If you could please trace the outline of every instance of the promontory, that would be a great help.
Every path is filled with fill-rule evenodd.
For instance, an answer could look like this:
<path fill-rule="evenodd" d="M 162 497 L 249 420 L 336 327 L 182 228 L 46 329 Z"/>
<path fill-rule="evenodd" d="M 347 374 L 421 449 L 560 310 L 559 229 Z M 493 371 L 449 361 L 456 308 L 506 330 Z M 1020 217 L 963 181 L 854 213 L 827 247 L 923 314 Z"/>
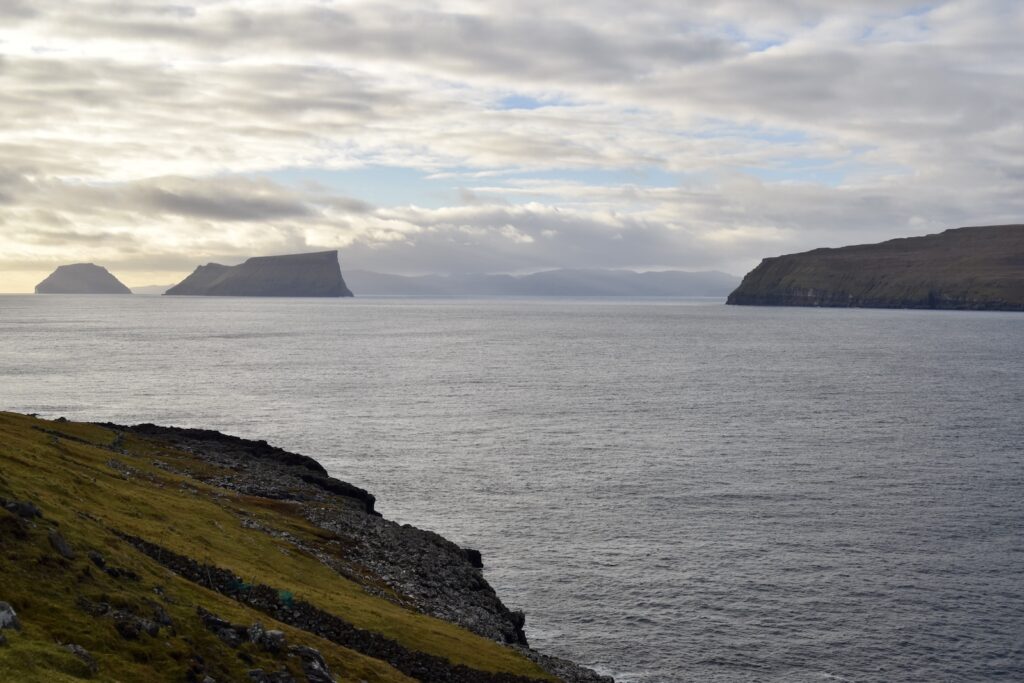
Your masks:
<path fill-rule="evenodd" d="M 1024 224 L 956 228 L 925 236 L 895 239 L 875 244 L 820 249 L 765 259 L 745 277 L 740 285 L 728 298 L 727 303 L 741 305 L 990 310 L 1024 311 Z"/>
<path fill-rule="evenodd" d="M 131 290 L 122 283 L 105 268 L 91 263 L 77 263 L 79 264 L 62 265 L 35 287 L 35 294 L 132 294 Z"/>
<path fill-rule="evenodd" d="M 375 497 L 360 487 L 333 477 L 314 459 L 269 445 L 205 430 L 53 421 L 0 411 L 0 681 L 43 683 L 86 680 L 185 683 L 410 683 L 414 681 L 457 683 L 614 683 L 610 678 L 530 649 L 524 632 L 525 614 L 507 608 L 484 577 L 482 554 L 424 530 L 391 522 L 375 511 Z"/>
<path fill-rule="evenodd" d="M 246 296 L 259 297 L 351 297 L 352 293 L 346 285 L 341 272 L 337 251 L 322 252 L 251 258 L 238 266 L 229 266 L 213 263 L 199 267 L 188 277 L 177 285 L 167 290 L 166 295 Z"/>

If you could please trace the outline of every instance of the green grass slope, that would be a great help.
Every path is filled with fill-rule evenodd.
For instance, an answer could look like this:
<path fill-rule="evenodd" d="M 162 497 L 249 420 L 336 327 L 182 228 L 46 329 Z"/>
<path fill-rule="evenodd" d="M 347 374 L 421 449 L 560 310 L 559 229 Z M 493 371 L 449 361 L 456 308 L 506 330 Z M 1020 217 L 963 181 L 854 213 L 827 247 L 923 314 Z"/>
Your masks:
<path fill-rule="evenodd" d="M 251 583 L 272 586 L 364 630 L 387 637 L 409 651 L 431 655 L 478 672 L 494 672 L 545 680 L 553 679 L 517 651 L 376 596 L 330 569 L 316 554 L 345 552 L 338 540 L 300 516 L 291 503 L 244 495 L 206 484 L 182 472 L 210 474 L 213 465 L 166 444 L 88 424 L 46 421 L 10 413 L 0 413 L 0 498 L 37 505 L 42 518 L 0 507 L 0 601 L 12 605 L 22 628 L 0 630 L 7 644 L 0 644 L 0 680 L 52 682 L 87 679 L 107 681 L 250 681 L 250 671 L 289 672 L 297 682 L 308 680 L 302 658 L 291 652 L 271 652 L 250 641 L 233 647 L 202 622 L 197 607 L 233 623 L 283 631 L 288 644 L 317 649 L 338 681 L 413 681 L 390 664 L 271 618 L 267 613 L 174 572 L 124 539 L 137 537 L 201 563 L 227 570 Z M 89 653 L 72 652 L 71 644 Z"/>

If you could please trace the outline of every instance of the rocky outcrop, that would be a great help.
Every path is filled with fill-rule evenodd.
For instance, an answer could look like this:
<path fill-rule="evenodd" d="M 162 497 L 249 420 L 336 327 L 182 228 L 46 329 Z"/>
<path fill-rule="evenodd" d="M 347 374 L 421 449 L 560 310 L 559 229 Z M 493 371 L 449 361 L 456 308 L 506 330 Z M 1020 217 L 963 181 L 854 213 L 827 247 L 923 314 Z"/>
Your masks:
<path fill-rule="evenodd" d="M 606 683 L 613 680 L 568 661 L 547 656 L 530 649 L 524 632 L 525 614 L 507 608 L 482 574 L 483 558 L 478 550 L 463 548 L 436 533 L 386 520 L 373 510 L 374 497 L 361 488 L 328 476 L 316 460 L 256 441 L 251 441 L 209 430 L 172 428 L 148 424 L 131 427 L 106 423 L 101 426 L 128 435 L 134 434 L 175 446 L 216 467 L 210 473 L 191 471 L 190 476 L 238 493 L 297 504 L 304 518 L 337 539 L 346 550 L 343 557 L 320 551 L 293 536 L 271 530 L 256 519 L 245 519 L 243 526 L 268 533 L 294 545 L 296 549 L 312 555 L 344 577 L 361 584 L 365 591 L 403 606 L 457 624 L 484 637 L 514 646 L 546 670 L 568 683 Z M 518 680 L 514 677 L 488 678 L 404 651 L 385 639 L 361 631 L 300 601 L 281 603 L 279 587 L 251 587 L 239 593 L 240 577 L 174 554 L 143 539 L 133 538 L 130 542 L 177 573 L 194 578 L 208 588 L 240 598 L 266 614 L 372 656 L 383 656 L 411 676 L 426 675 L 422 680 Z"/>
<path fill-rule="evenodd" d="M 177 285 L 167 290 L 166 295 L 245 296 L 256 297 L 351 297 L 352 293 L 345 284 L 339 264 L 337 251 L 251 258 L 238 266 L 227 266 L 213 263 L 199 267 L 187 278 Z"/>
<path fill-rule="evenodd" d="M 35 287 L 35 294 L 132 294 L 131 290 L 123 284 L 105 268 L 91 263 L 80 263 L 60 266 L 50 275 Z"/>
<path fill-rule="evenodd" d="M 876 244 L 817 250 L 765 259 L 748 274 L 726 303 L 742 305 L 997 310 L 1024 311 L 1024 224 L 953 229 L 922 237 L 896 239 Z"/>

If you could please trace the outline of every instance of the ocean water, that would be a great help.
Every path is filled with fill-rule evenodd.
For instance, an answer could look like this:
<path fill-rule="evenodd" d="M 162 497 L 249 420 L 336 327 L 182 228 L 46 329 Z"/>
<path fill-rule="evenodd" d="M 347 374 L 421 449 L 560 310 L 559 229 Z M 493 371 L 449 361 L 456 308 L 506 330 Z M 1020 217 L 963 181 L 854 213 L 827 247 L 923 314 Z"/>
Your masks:
<path fill-rule="evenodd" d="M 634 683 L 673 681 L 1024 681 L 1024 318 L 1023 314 L 727 307 L 716 301 L 445 299 L 292 300 L 130 297 L 0 296 L 0 408 L 77 419 L 201 426 L 261 439 L 316 457 L 335 475 L 373 491 L 385 516 L 431 529 L 483 552 L 487 577 L 511 607 L 525 609 L 530 643 Z"/>

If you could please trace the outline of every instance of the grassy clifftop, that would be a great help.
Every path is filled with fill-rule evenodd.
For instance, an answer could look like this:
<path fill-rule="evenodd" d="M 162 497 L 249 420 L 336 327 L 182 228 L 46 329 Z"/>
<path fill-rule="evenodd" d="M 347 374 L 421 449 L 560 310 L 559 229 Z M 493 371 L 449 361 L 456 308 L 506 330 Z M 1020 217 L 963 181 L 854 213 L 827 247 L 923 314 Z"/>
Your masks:
<path fill-rule="evenodd" d="M 11 623 L 1 631 L 0 668 L 5 680 L 50 682 L 86 679 L 109 681 L 405 681 L 416 680 L 501 681 L 558 680 L 532 660 L 530 651 L 479 634 L 497 630 L 515 641 L 522 619 L 504 609 L 472 563 L 473 554 L 428 533 L 398 527 L 369 512 L 364 492 L 321 475 L 314 464 L 283 461 L 263 444 L 222 442 L 201 433 L 178 434 L 56 421 L 0 412 L 0 601 L 16 613 L 19 630 Z M 461 626 L 430 615 L 462 599 L 483 600 L 496 617 Z M 417 569 L 389 566 L 388 533 L 397 538 L 399 562 L 417 562 Z M 410 572 L 425 576 L 404 582 L 391 576 Z M 446 591 L 451 595 L 432 602 L 431 596 Z M 7 607 L 0 603 L 0 625 Z"/>
<path fill-rule="evenodd" d="M 728 298 L 729 304 L 756 305 L 954 309 L 997 310 L 1024 310 L 1024 224 L 953 229 L 929 236 L 889 240 L 882 243 L 812 251 L 764 259 Z"/>

